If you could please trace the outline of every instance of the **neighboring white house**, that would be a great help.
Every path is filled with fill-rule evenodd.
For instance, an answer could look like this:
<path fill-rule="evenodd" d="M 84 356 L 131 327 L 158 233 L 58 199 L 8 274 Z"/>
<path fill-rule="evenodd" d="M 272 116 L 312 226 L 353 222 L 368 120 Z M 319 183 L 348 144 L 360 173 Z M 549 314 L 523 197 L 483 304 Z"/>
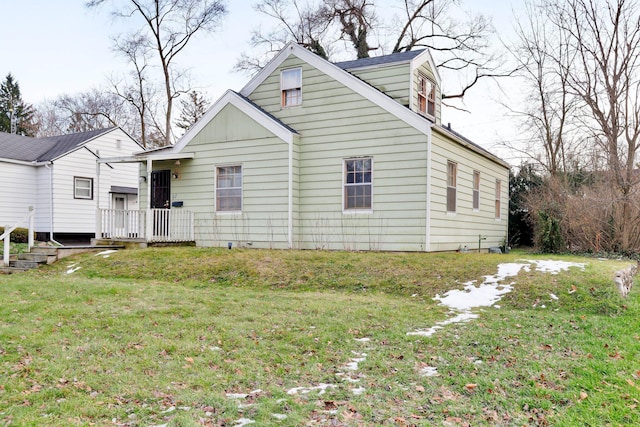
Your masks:
<path fill-rule="evenodd" d="M 103 164 L 97 169 L 96 158 L 129 155 L 142 150 L 141 146 L 119 127 L 105 129 L 44 138 L 34 138 L 0 132 L 0 192 L 2 199 L 0 206 L 0 225 L 11 225 L 23 221 L 32 206 L 35 210 L 35 230 L 39 239 L 85 238 L 94 237 L 95 229 L 96 208 L 138 209 L 138 195 L 139 167 L 135 164 Z M 19 226 L 25 227 L 26 223 Z"/>
<path fill-rule="evenodd" d="M 293 43 L 286 46 L 238 93 L 228 90 L 174 146 L 112 161 L 142 162 L 141 172 L 147 183 L 141 187 L 141 206 L 148 210 L 144 236 L 146 240 L 180 240 L 190 235 L 199 247 L 232 245 L 272 248 L 420 251 L 455 250 L 465 246 L 475 250 L 480 240 L 483 247 L 500 245 L 507 236 L 509 164 L 441 124 L 441 80 L 429 50 L 413 51 L 334 64 Z"/>

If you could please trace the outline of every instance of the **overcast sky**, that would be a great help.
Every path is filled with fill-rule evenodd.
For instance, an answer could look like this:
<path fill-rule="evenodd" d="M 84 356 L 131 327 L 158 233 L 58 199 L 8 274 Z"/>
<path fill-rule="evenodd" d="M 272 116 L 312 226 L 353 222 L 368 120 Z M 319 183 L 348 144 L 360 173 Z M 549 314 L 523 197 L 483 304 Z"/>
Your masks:
<path fill-rule="evenodd" d="M 110 48 L 112 37 L 125 29 L 123 22 L 110 19 L 108 7 L 98 10 L 86 10 L 83 0 L 16 0 L 11 2 L 3 2 L 0 36 L 0 76 L 2 80 L 10 72 L 19 82 L 23 100 L 35 105 L 63 94 L 73 94 L 106 85 L 109 76 L 116 76 L 128 70 L 127 65 Z M 179 64 L 189 68 L 194 86 L 200 88 L 213 102 L 228 89 L 240 90 L 249 79 L 246 75 L 232 72 L 232 68 L 241 52 L 248 50 L 251 30 L 262 23 L 266 26 L 270 24 L 253 10 L 254 0 L 227 0 L 229 13 L 223 22 L 220 31 L 194 39 L 183 57 L 179 57 Z M 475 89 L 466 99 L 465 106 L 471 113 L 462 113 L 449 109 L 443 112 L 443 124 L 450 122 L 454 129 L 514 164 L 513 154 L 501 150 L 495 143 L 500 139 L 512 138 L 515 126 L 495 100 L 504 96 L 495 83 L 488 82 Z M 513 9 L 517 11 L 523 0 L 498 0 L 489 2 L 481 0 L 462 0 L 466 9 L 474 13 L 480 12 L 492 18 L 494 25 L 500 34 L 506 34 L 512 29 Z"/>

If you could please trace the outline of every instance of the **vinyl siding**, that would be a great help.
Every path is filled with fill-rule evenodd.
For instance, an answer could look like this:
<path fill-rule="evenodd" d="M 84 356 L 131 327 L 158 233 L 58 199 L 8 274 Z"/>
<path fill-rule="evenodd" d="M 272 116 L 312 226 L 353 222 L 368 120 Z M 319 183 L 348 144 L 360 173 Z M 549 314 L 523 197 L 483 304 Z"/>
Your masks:
<path fill-rule="evenodd" d="M 196 153 L 194 159 L 182 160 L 180 165 L 170 162 L 153 162 L 154 170 L 169 169 L 179 174 L 179 178 L 171 181 L 171 201 L 183 201 L 183 208 L 194 211 L 196 226 L 196 242 L 198 246 L 226 246 L 228 242 L 242 246 L 284 248 L 288 247 L 288 144 L 255 122 L 234 106 L 229 103 L 185 146 L 184 151 Z M 242 212 L 215 212 L 215 175 L 217 166 L 241 165 L 243 178 L 242 195 L 243 204 Z"/>
<path fill-rule="evenodd" d="M 20 227 L 27 227 L 29 223 L 22 220 L 28 215 L 30 206 L 36 208 L 37 196 L 37 167 L 6 162 L 0 162 L 0 194 L 2 194 L 0 205 L 0 226 L 4 227 L 8 225 L 13 225 L 20 222 Z"/>
<path fill-rule="evenodd" d="M 479 234 L 487 238 L 481 242 L 483 248 L 501 245 L 507 233 L 508 209 L 508 169 L 474 152 L 441 133 L 433 132 L 432 159 L 432 174 L 431 247 L 432 251 L 453 250 L 466 246 L 470 249 L 477 249 Z M 447 160 L 457 162 L 456 212 L 452 214 L 446 211 Z M 480 207 L 478 211 L 473 210 L 473 170 L 480 171 Z M 502 180 L 501 209 L 501 219 L 495 219 L 494 201 L 496 179 Z"/>
<path fill-rule="evenodd" d="M 383 66 L 371 67 L 349 70 L 349 72 L 370 84 L 377 89 L 391 97 L 402 105 L 408 106 L 410 102 L 409 90 L 410 66 L 409 62 L 398 64 L 391 64 Z"/>
<path fill-rule="evenodd" d="M 290 57 L 250 95 L 251 100 L 290 126 L 302 135 L 299 145 L 299 191 L 298 240 L 301 248 L 412 250 L 423 250 L 425 242 L 426 182 L 426 163 L 427 137 L 368 100 L 295 57 Z M 373 161 L 373 209 L 371 213 L 343 213 L 343 161 L 353 157 L 371 157 Z M 302 106 L 282 108 L 280 104 L 280 70 L 298 66 L 303 68 Z"/>

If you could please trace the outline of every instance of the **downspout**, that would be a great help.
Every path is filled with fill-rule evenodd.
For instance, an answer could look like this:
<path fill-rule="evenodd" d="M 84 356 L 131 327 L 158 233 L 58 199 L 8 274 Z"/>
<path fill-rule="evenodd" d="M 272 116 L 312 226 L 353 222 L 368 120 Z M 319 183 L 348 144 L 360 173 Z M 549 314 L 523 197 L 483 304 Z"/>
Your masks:
<path fill-rule="evenodd" d="M 429 127 L 429 131 L 427 134 L 427 142 L 426 171 L 427 175 L 426 190 L 426 213 L 425 219 L 426 223 L 425 230 L 425 252 L 431 252 L 431 191 L 432 169 L 432 133 L 433 123 L 431 123 Z"/>
<path fill-rule="evenodd" d="M 53 162 L 45 163 L 45 167 L 50 170 L 49 176 L 50 192 L 49 196 L 50 208 L 50 241 L 58 245 L 63 246 L 60 242 L 57 242 L 54 238 L 54 212 L 53 181 Z"/>
<path fill-rule="evenodd" d="M 291 249 L 293 248 L 293 138 L 295 137 L 292 136 L 289 142 L 288 151 L 288 248 Z"/>

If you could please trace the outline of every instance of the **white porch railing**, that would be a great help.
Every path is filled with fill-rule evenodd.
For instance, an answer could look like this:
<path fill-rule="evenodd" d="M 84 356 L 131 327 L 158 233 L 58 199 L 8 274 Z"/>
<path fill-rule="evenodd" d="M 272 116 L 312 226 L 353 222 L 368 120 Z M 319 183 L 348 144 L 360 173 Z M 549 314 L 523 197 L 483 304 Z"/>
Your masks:
<path fill-rule="evenodd" d="M 5 266 L 9 266 L 10 256 L 10 235 L 20 224 L 24 223 L 28 223 L 28 250 L 30 251 L 34 244 L 34 238 L 33 234 L 34 230 L 34 218 L 35 210 L 30 206 L 28 215 L 23 219 L 19 221 L 13 225 L 7 225 L 4 230 L 4 234 L 0 235 L 0 240 L 3 240 L 4 244 L 3 249 L 3 261 Z"/>
<path fill-rule="evenodd" d="M 122 210 L 116 209 L 99 209 L 96 234 L 98 238 L 143 240 L 149 242 L 178 242 L 194 240 L 194 215 L 192 211 L 181 209 Z"/>

